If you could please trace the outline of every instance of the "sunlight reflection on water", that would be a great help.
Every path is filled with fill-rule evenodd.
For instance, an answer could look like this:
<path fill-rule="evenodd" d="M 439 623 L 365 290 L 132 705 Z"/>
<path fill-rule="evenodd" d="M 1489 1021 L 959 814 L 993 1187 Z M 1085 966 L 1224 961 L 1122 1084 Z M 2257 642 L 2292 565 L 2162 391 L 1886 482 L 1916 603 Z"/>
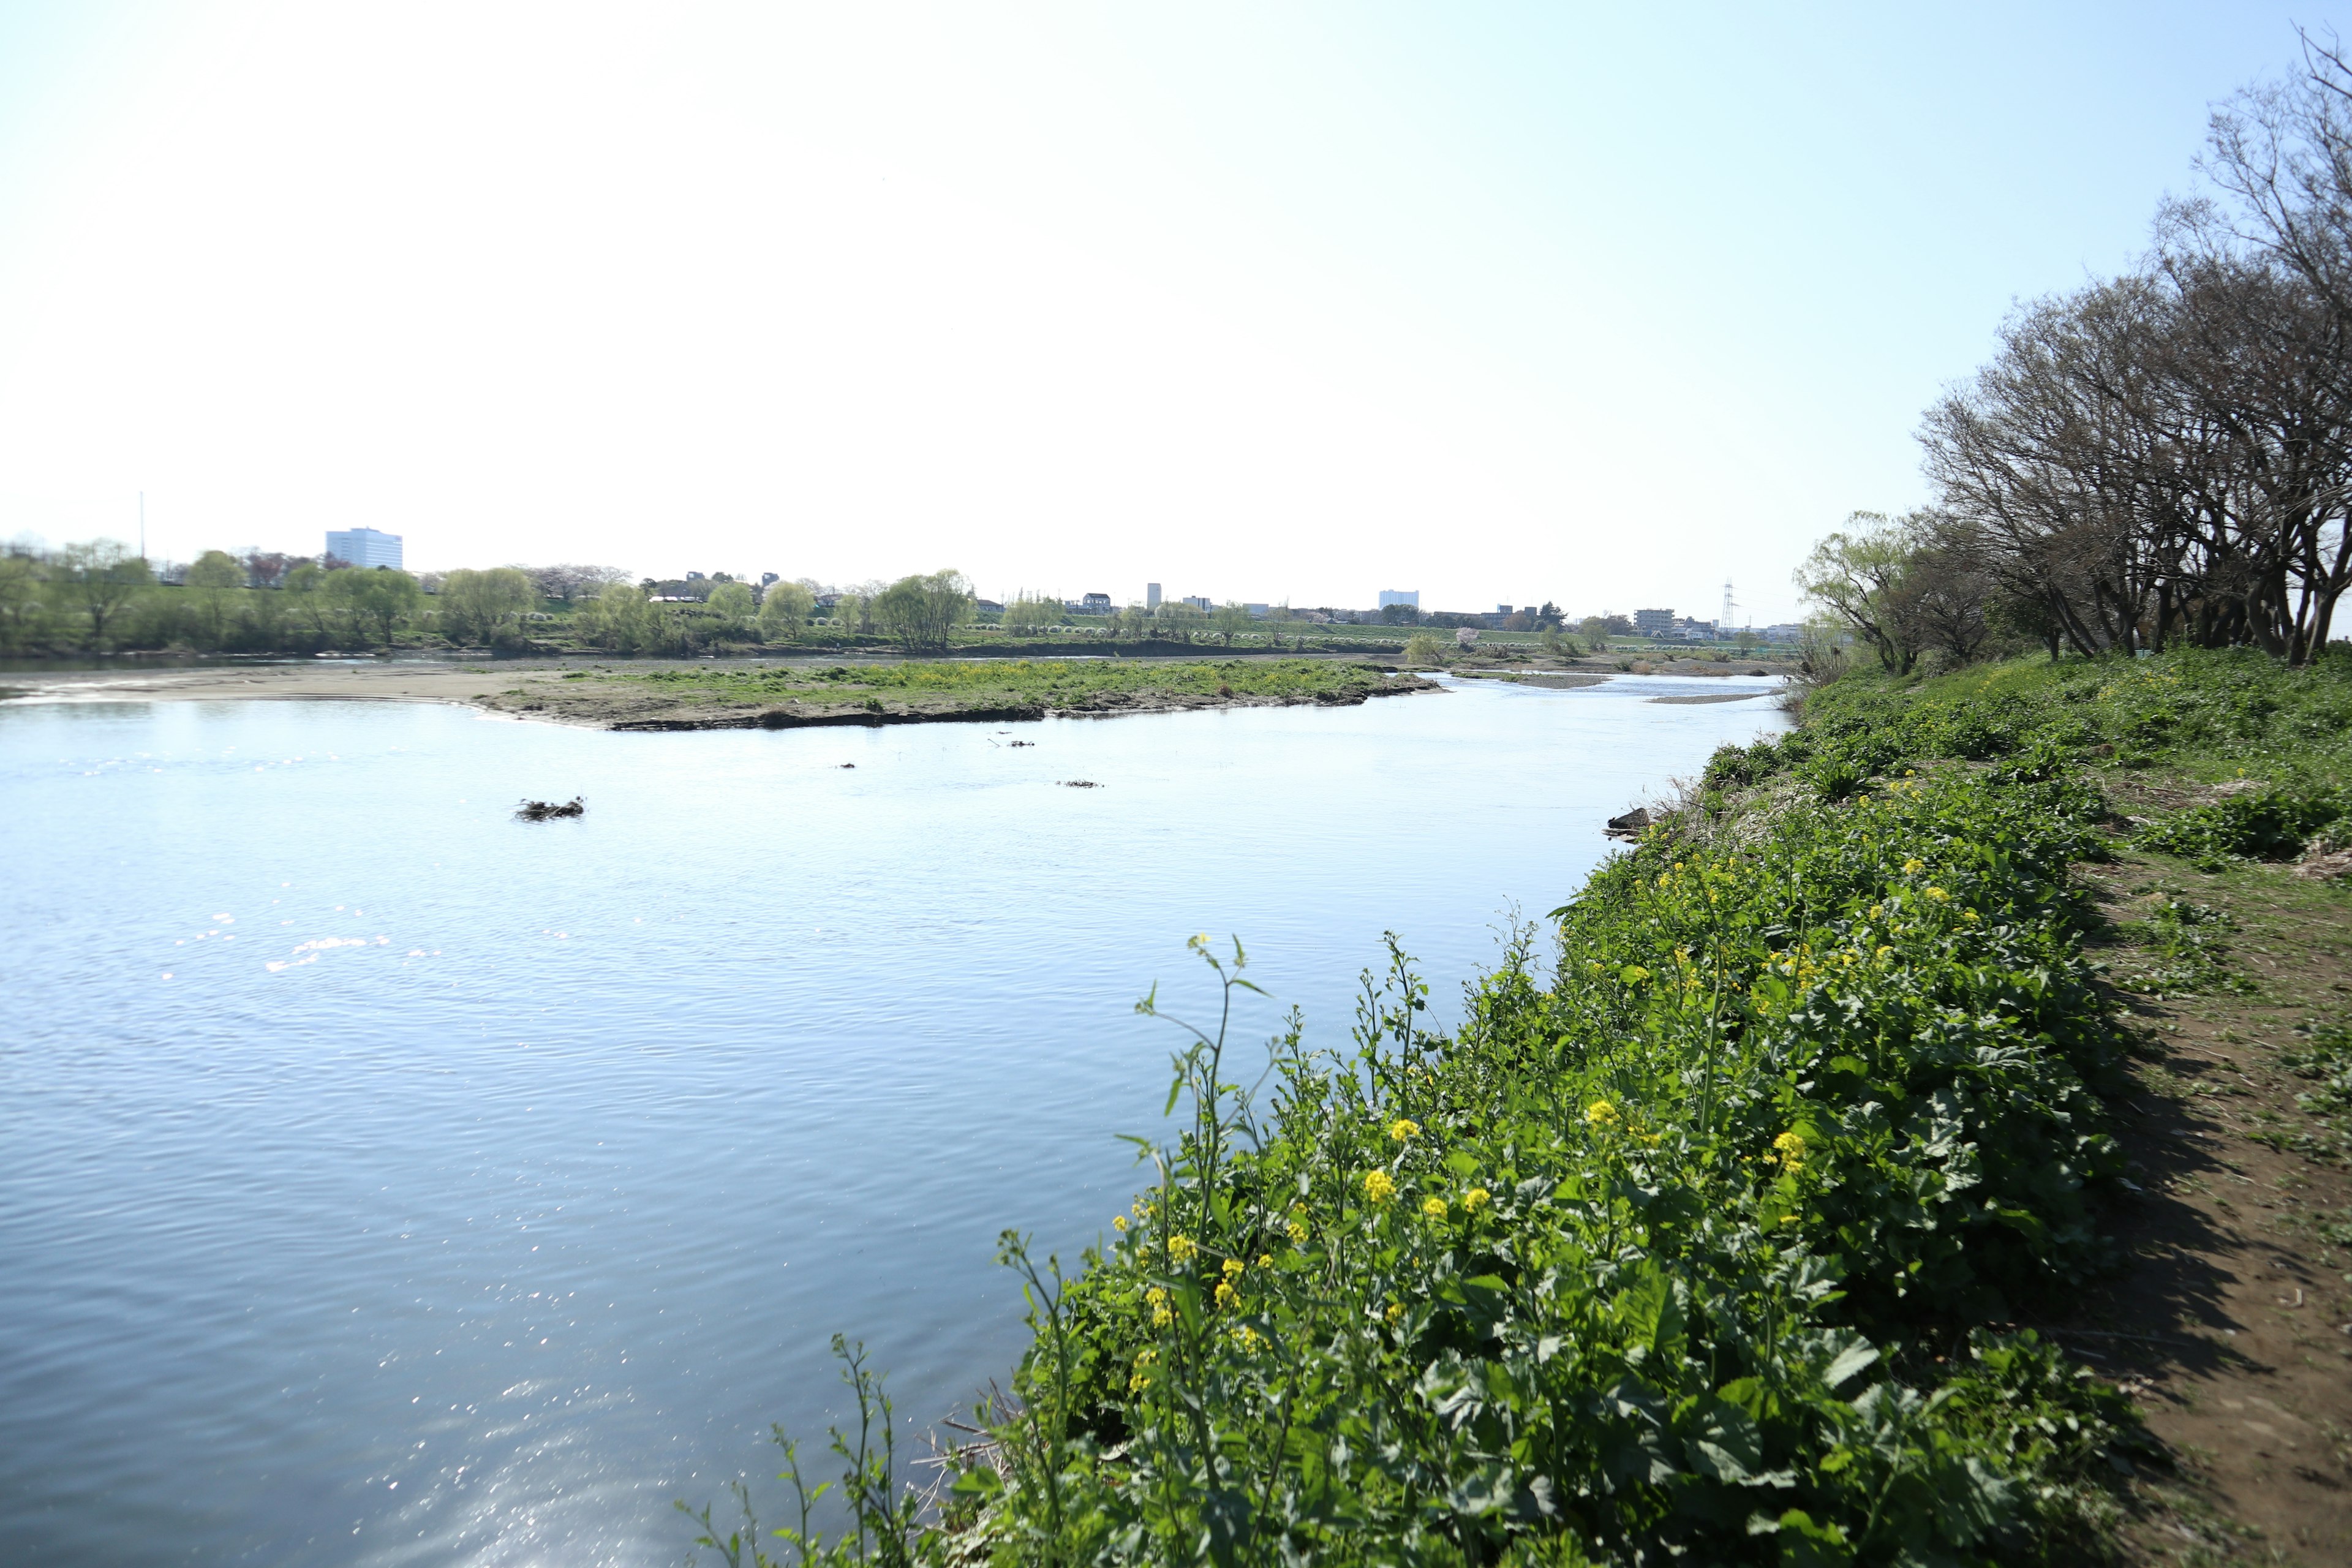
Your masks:
<path fill-rule="evenodd" d="M 1393 926 L 1424 962 L 1440 1010 L 1492 952 L 1508 911 L 1552 908 L 1605 851 L 1601 818 L 1779 719 L 1769 701 L 1660 707 L 1647 696 L 1765 685 L 1646 679 L 1559 693 L 1481 684 L 1341 710 L 1265 710 L 1021 726 L 1028 748 L 985 726 L 625 736 L 481 720 L 446 706 L 284 703 L 0 707 L 0 831 L 10 1020 L 0 1055 L 0 1537 L 28 1562 L 676 1563 L 686 1539 L 667 1503 L 776 1468 L 760 1444 L 772 1419 L 819 1439 L 837 1391 L 824 1342 L 837 1329 L 868 1340 L 904 1414 L 929 1421 L 1002 1373 L 1018 1346 L 1018 1297 L 990 1262 L 1006 1225 L 1074 1257 L 1135 1184 L 1119 1133 L 1156 1127 L 1170 1039 L 1129 1010 L 1155 979 L 1168 1000 L 1198 989 L 1181 944 L 1195 930 L 1242 933 L 1258 978 L 1326 1044 L 1344 1041 L 1357 975 Z M 505 802 L 587 794 L 579 820 L 519 825 Z"/>

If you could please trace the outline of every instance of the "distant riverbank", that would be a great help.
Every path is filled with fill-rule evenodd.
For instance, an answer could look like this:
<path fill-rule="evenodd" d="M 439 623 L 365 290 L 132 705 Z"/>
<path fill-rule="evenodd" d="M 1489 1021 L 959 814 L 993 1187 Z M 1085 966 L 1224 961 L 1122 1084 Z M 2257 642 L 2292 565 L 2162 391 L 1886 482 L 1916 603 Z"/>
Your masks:
<path fill-rule="evenodd" d="M 522 717 L 602 729 L 688 730 L 1028 720 L 1060 714 L 1101 715 L 1245 706 L 1354 705 L 1373 697 L 1438 689 L 1436 682 L 1359 661 L 1263 658 L 1167 661 L 1087 659 L 835 663 L 520 660 L 484 664 L 382 661 L 84 669 L 22 673 L 6 679 L 7 700 L 26 702 L 245 700 L 378 700 L 445 702 Z"/>

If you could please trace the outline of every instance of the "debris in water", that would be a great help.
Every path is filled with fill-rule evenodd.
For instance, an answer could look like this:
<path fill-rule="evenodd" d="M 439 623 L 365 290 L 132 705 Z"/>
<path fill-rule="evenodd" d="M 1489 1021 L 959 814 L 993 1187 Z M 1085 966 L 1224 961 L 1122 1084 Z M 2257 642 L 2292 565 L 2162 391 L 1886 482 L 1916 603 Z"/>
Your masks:
<path fill-rule="evenodd" d="M 1637 807 L 1632 812 L 1608 819 L 1604 835 L 1613 839 L 1627 840 L 1637 840 L 1645 829 L 1652 826 L 1653 817 L 1645 807 Z"/>
<path fill-rule="evenodd" d="M 520 803 L 515 814 L 519 819 L 536 822 L 557 818 L 573 818 L 584 816 L 584 797 L 575 795 L 570 802 L 561 804 L 527 799 Z"/>
<path fill-rule="evenodd" d="M 1037 743 L 1021 740 L 1014 740 L 1008 744 L 1013 748 L 1034 747 Z"/>
<path fill-rule="evenodd" d="M 844 769 L 854 769 L 857 765 L 853 763 L 845 763 L 839 764 L 839 768 Z"/>
<path fill-rule="evenodd" d="M 1093 781 L 1079 779 L 1076 780 L 1057 781 L 1065 787 L 1089 789 L 1105 787 Z"/>

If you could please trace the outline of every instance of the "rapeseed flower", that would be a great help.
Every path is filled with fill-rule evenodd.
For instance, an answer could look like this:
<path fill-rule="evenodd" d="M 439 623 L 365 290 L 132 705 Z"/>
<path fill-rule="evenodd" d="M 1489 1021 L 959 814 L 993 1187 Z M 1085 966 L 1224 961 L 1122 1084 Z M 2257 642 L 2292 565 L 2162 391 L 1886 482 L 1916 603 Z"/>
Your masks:
<path fill-rule="evenodd" d="M 1303 1246 L 1308 1237 L 1308 1228 L 1303 1219 L 1294 1217 L 1287 1224 L 1286 1228 L 1290 1240 L 1294 1246 Z"/>
<path fill-rule="evenodd" d="M 1198 1252 L 1198 1245 L 1186 1236 L 1180 1233 L 1170 1236 L 1168 1248 L 1171 1258 L 1179 1262 L 1187 1261 Z"/>
<path fill-rule="evenodd" d="M 1129 1217 L 1125 1215 L 1115 1215 L 1112 1224 L 1117 1231 L 1123 1233 L 1129 1228 Z"/>
<path fill-rule="evenodd" d="M 1948 900 L 1949 895 L 1943 889 L 1931 885 L 1923 889 L 1925 896 L 1932 900 L 1939 903 Z"/>
<path fill-rule="evenodd" d="M 1214 1303 L 1220 1310 L 1230 1309 L 1238 1302 L 1238 1292 L 1230 1280 L 1219 1282 L 1214 1292 Z"/>
<path fill-rule="evenodd" d="M 1448 1203 L 1441 1197 L 1432 1196 L 1425 1199 L 1422 1206 L 1422 1211 L 1424 1216 L 1433 1220 L 1442 1221 L 1448 1216 Z"/>
<path fill-rule="evenodd" d="M 1223 1273 L 1227 1279 L 1237 1279 L 1244 1270 L 1244 1265 L 1240 1259 L 1229 1258 L 1223 1261 L 1221 1267 Z"/>
<path fill-rule="evenodd" d="M 1402 1316 L 1404 1309 L 1401 1303 L 1392 1303 L 1387 1308 L 1384 1316 L 1387 1322 L 1393 1324 Z"/>
<path fill-rule="evenodd" d="M 1396 1191 L 1395 1182 L 1382 1170 L 1375 1169 L 1367 1174 L 1363 1183 L 1366 1197 L 1374 1205 L 1385 1205 L 1393 1198 Z"/>
<path fill-rule="evenodd" d="M 1916 874 L 1924 868 L 1924 862 L 1915 858 L 1906 859 L 1902 868 L 1904 874 L 1908 875 Z"/>
<path fill-rule="evenodd" d="M 1262 1254 L 1257 1260 L 1257 1267 L 1264 1268 L 1272 1268 L 1273 1259 L 1270 1254 Z"/>
<path fill-rule="evenodd" d="M 1615 1107 L 1605 1100 L 1596 1100 L 1586 1106 L 1585 1118 L 1589 1125 L 1604 1128 L 1617 1123 L 1619 1116 Z"/>
<path fill-rule="evenodd" d="M 1490 1194 L 1487 1190 L 1482 1187 L 1474 1187 L 1465 1194 L 1464 1199 L 1464 1205 L 1466 1212 L 1475 1213 L 1487 1205 L 1490 1200 Z"/>
<path fill-rule="evenodd" d="M 1771 1153 L 1768 1157 L 1790 1173 L 1794 1173 L 1802 1168 L 1807 1144 L 1802 1135 L 1792 1130 L 1778 1135 L 1773 1142 Z"/>
<path fill-rule="evenodd" d="M 1389 1127 L 1389 1135 L 1393 1141 L 1404 1142 L 1418 1135 L 1421 1131 L 1419 1124 L 1408 1119 L 1399 1119 Z"/>

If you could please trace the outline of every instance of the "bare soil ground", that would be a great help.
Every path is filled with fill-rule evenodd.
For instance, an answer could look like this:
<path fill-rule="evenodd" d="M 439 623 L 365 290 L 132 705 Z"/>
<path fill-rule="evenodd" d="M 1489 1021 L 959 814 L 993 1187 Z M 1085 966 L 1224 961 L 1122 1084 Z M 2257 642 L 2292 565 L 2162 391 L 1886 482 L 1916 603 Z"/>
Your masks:
<path fill-rule="evenodd" d="M 2140 1045 L 2130 1066 L 2134 1090 L 2116 1106 L 2119 1133 L 2137 1163 L 2140 1194 L 2114 1215 L 2116 1237 L 2130 1260 L 2122 1275 L 2087 1294 L 2069 1321 L 2042 1327 L 2133 1395 L 2174 1458 L 2173 1473 L 2143 1477 L 2122 1539 L 2129 1560 L 2147 1563 L 2272 1563 L 2322 1566 L 2352 1563 L 2352 1175 L 2295 1100 L 2311 1085 L 2279 1059 L 2310 1021 L 2352 1016 L 2352 889 L 2263 865 L 2205 874 L 2179 861 L 2126 851 L 2116 863 L 2084 868 L 2086 883 L 2109 924 L 2100 949 Z M 2147 914 L 2166 896 L 2217 910 L 2220 968 L 2195 994 L 2168 995 Z M 2174 801 L 2153 781 L 2112 791 L 2126 811 Z"/>

